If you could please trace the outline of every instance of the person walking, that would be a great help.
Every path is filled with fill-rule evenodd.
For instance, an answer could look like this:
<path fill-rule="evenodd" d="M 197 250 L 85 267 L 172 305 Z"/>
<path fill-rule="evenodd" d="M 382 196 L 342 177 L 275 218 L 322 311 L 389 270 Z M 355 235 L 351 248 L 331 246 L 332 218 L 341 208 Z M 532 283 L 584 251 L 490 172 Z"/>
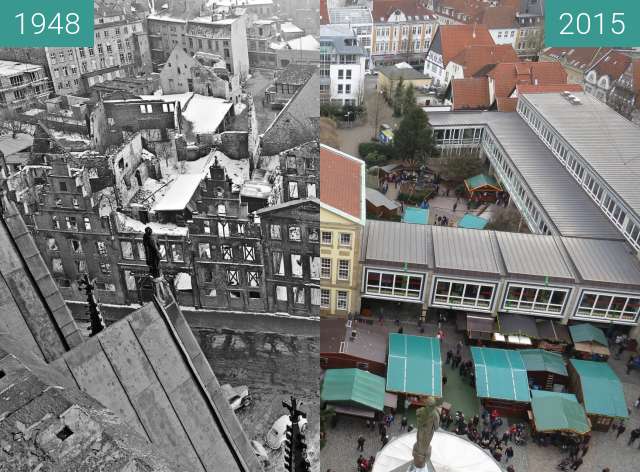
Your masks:
<path fill-rule="evenodd" d="M 627 445 L 630 446 L 635 442 L 638 437 L 640 437 L 640 428 L 635 428 L 637 429 L 633 429 L 630 433 L 630 437 Z"/>
<path fill-rule="evenodd" d="M 620 422 L 620 423 L 617 427 L 617 432 L 616 439 L 618 439 L 626 430 L 626 428 L 622 422 Z"/>
<path fill-rule="evenodd" d="M 513 465 L 509 465 L 506 470 L 506 472 L 515 472 L 515 467 L 514 469 Z"/>
<path fill-rule="evenodd" d="M 508 446 L 505 450 L 505 455 L 506 457 L 505 462 L 509 462 L 513 457 L 514 456 L 514 452 L 511 446 Z"/>
<path fill-rule="evenodd" d="M 401 420 L 400 429 L 400 431 L 404 431 L 407 428 L 408 420 L 406 416 L 403 416 Z"/>
<path fill-rule="evenodd" d="M 451 360 L 452 362 L 453 354 L 453 353 L 450 349 L 446 354 L 446 360 L 445 364 L 450 364 Z"/>
<path fill-rule="evenodd" d="M 360 435 L 357 440 L 357 450 L 363 452 L 364 449 L 365 439 L 363 435 Z"/>
<path fill-rule="evenodd" d="M 578 458 L 572 463 L 571 468 L 573 471 L 578 470 L 578 469 L 583 463 L 583 462 L 582 458 Z"/>

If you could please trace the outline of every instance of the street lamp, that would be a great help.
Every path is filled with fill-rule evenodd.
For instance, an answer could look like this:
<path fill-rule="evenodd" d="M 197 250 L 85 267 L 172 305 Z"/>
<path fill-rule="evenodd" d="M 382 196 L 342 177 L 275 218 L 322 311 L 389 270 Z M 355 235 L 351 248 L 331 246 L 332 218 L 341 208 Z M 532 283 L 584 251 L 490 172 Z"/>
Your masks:
<path fill-rule="evenodd" d="M 351 123 L 350 116 L 354 113 L 350 111 L 349 111 L 344 115 L 347 120 L 348 127 L 352 127 L 351 126 L 352 121 Z"/>

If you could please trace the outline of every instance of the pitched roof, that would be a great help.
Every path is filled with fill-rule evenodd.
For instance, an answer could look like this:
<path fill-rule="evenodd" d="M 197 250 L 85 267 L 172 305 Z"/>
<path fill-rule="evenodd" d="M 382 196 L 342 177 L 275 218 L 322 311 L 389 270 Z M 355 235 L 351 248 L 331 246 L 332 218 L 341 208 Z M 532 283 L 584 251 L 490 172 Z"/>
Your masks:
<path fill-rule="evenodd" d="M 451 59 L 451 61 L 462 66 L 464 71 L 464 76 L 469 77 L 473 76 L 488 65 L 493 64 L 498 64 L 508 62 L 516 62 L 518 58 L 516 53 L 512 46 L 508 44 L 500 45 L 483 45 L 473 44 L 466 47 L 458 54 Z"/>
<path fill-rule="evenodd" d="M 560 93 L 565 91 L 574 92 L 583 92 L 583 86 L 579 84 L 562 84 L 540 85 L 520 84 L 515 87 L 518 94 L 530 93 Z"/>
<path fill-rule="evenodd" d="M 600 415 L 621 418 L 628 418 L 628 411 L 622 384 L 620 380 L 608 363 L 604 362 L 589 361 L 574 359 L 569 360 L 576 371 L 580 379 L 581 389 L 585 409 L 588 414 Z"/>
<path fill-rule="evenodd" d="M 475 372 L 477 396 L 481 398 L 491 398 L 521 402 L 530 402 L 530 397 L 527 374 L 524 362 L 519 351 L 502 349 L 478 347 L 472 346 L 471 351 Z"/>
<path fill-rule="evenodd" d="M 472 25 L 442 25 L 438 27 L 432 46 L 440 45 L 441 52 L 444 66 L 446 66 L 454 57 L 458 55 L 467 47 L 471 45 L 475 45 L 496 46 L 494 41 L 486 26 Z"/>
<path fill-rule="evenodd" d="M 598 60 L 588 71 L 594 70 L 597 74 L 598 77 L 604 76 L 608 76 L 613 80 L 617 80 L 627 69 L 632 62 L 632 58 L 626 54 L 615 50 L 611 50 Z"/>
<path fill-rule="evenodd" d="M 454 79 L 452 82 L 452 108 L 454 111 L 461 110 L 471 110 L 488 109 L 491 105 L 489 93 L 488 79 L 485 77 L 481 78 L 474 78 Z"/>
<path fill-rule="evenodd" d="M 591 429 L 590 423 L 586 416 L 584 409 L 577 399 L 575 395 L 563 393 L 540 390 L 531 390 L 532 402 L 532 409 L 536 430 L 542 432 L 551 432 L 564 431 L 581 434 L 588 433 Z"/>
<path fill-rule="evenodd" d="M 433 12 L 427 8 L 420 2 L 416 0 L 373 0 L 372 16 L 374 22 L 387 21 L 390 16 L 396 11 L 399 10 L 407 16 L 418 16 L 422 18 L 426 16 L 432 17 Z"/>
<path fill-rule="evenodd" d="M 502 29 L 515 28 L 519 25 L 516 20 L 516 15 L 517 9 L 511 6 L 506 5 L 500 6 L 486 8 L 480 16 L 480 23 L 490 29 Z"/>
<path fill-rule="evenodd" d="M 321 400 L 325 402 L 344 404 L 342 403 L 353 404 L 362 407 L 379 411 L 383 411 L 384 407 L 385 391 L 385 379 L 379 376 L 357 368 L 348 368 L 346 369 L 328 369 L 325 373 L 321 391 Z"/>
<path fill-rule="evenodd" d="M 567 74 L 563 67 L 560 63 L 547 61 L 548 62 L 507 62 L 499 63 L 489 71 L 487 75 L 495 81 L 495 93 L 496 97 L 508 97 L 512 95 L 517 85 L 529 84 L 538 85 L 567 84 Z"/>
<path fill-rule="evenodd" d="M 363 182 L 364 162 L 330 147 L 322 145 L 320 151 L 320 199 L 322 203 L 340 211 L 362 222 L 365 216 L 363 208 L 365 200 Z"/>
<path fill-rule="evenodd" d="M 543 51 L 544 55 L 560 61 L 572 67 L 583 71 L 584 72 L 590 68 L 597 61 L 610 51 L 612 50 L 608 48 L 577 48 L 566 47 L 562 48 L 548 48 Z"/>

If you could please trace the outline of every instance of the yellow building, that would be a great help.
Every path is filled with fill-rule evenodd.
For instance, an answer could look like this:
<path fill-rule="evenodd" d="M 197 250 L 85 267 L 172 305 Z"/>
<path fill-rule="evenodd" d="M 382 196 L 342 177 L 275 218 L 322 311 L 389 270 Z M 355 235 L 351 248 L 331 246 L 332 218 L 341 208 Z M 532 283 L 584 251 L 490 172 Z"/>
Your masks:
<path fill-rule="evenodd" d="M 320 225 L 321 289 L 320 316 L 333 315 L 345 316 L 352 313 L 360 313 L 360 286 L 361 280 L 360 253 L 360 241 L 366 218 L 365 180 L 365 166 L 363 161 L 322 144 L 320 155 Z"/>

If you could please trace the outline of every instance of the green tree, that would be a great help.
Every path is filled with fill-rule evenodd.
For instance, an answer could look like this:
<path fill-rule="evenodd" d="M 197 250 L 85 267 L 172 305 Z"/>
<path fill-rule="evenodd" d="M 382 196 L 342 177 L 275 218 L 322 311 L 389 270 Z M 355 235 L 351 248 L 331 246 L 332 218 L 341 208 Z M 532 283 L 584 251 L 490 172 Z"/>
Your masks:
<path fill-rule="evenodd" d="M 402 113 L 407 113 L 412 107 L 416 107 L 416 101 L 415 90 L 413 84 L 409 83 L 406 87 L 404 93 L 402 107 Z"/>
<path fill-rule="evenodd" d="M 475 175 L 481 174 L 484 170 L 482 162 L 477 157 L 469 155 L 461 155 L 459 156 L 453 156 L 442 158 L 441 171 L 442 174 L 445 179 L 453 182 L 460 183 L 466 179 Z"/>
<path fill-rule="evenodd" d="M 396 87 L 394 91 L 393 100 L 393 117 L 399 117 L 402 113 L 402 108 L 404 96 L 404 82 L 401 76 L 398 82 Z"/>
<path fill-rule="evenodd" d="M 433 132 L 426 114 L 420 107 L 413 106 L 403 113 L 403 117 L 398 127 L 394 130 L 393 145 L 396 158 L 404 161 L 408 168 L 415 170 L 421 165 L 426 163 L 426 159 L 432 154 L 435 148 L 435 142 Z"/>

